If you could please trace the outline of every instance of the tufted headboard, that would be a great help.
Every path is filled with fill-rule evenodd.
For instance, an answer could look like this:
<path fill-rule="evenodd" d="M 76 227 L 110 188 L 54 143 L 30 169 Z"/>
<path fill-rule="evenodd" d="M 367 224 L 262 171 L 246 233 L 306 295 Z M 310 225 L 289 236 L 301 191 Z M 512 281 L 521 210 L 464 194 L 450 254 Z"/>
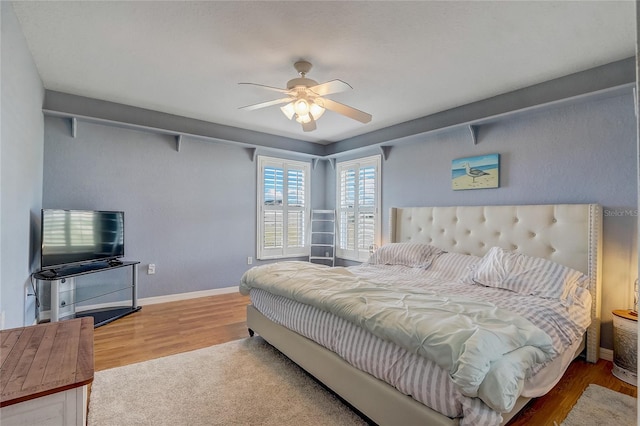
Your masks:
<path fill-rule="evenodd" d="M 476 206 L 390 208 L 390 242 L 404 242 L 408 241 L 428 243 L 447 251 L 481 256 L 493 245 L 532 256 L 548 259 L 580 271 L 591 277 L 590 289 L 592 297 L 592 322 L 587 331 L 587 360 L 594 363 L 599 359 L 600 331 L 602 216 L 601 206 L 594 204 L 558 204 L 550 205 Z"/>

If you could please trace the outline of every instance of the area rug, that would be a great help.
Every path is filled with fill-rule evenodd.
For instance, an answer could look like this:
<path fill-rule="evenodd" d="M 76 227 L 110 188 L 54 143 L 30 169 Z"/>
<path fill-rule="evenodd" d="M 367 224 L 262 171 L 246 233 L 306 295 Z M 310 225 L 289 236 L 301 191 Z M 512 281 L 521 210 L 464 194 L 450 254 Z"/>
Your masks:
<path fill-rule="evenodd" d="M 326 425 L 367 425 L 364 421 L 354 413 L 336 397 L 321 386 L 298 367 L 259 337 L 257 336 L 193 351 L 97 372 L 91 387 L 88 421 L 89 426 L 152 425 Z"/>
<path fill-rule="evenodd" d="M 562 424 L 562 426 L 606 426 L 610 425 L 623 426 L 633 426 L 637 425 L 637 399 L 632 397 L 594 384 L 590 384 L 580 397 L 578 401 Z"/>

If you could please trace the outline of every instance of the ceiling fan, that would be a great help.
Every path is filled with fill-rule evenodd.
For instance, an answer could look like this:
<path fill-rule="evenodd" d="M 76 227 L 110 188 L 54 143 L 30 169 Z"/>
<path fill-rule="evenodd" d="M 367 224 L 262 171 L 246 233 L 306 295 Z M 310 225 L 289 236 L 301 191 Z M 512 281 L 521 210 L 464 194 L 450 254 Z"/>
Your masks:
<path fill-rule="evenodd" d="M 320 84 L 306 76 L 312 67 L 312 63 L 302 60 L 295 63 L 294 66 L 300 77 L 289 80 L 285 89 L 253 83 L 240 83 L 238 84 L 253 85 L 285 94 L 286 97 L 256 104 L 246 106 L 239 108 L 249 111 L 280 104 L 287 104 L 280 108 L 287 118 L 294 119 L 301 124 L 304 131 L 308 132 L 316 129 L 316 120 L 320 118 L 326 109 L 364 123 L 370 122 L 372 118 L 370 114 L 324 97 L 330 94 L 341 92 L 352 88 L 349 84 L 341 80 L 337 79 Z"/>

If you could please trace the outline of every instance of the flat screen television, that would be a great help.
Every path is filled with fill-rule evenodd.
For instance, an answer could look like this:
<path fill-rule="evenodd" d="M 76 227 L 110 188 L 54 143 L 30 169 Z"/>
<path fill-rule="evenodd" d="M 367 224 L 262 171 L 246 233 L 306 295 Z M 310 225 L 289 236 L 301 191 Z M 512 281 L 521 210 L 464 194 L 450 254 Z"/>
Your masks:
<path fill-rule="evenodd" d="M 114 260 L 124 256 L 124 212 L 118 211 L 59 210 L 53 209 L 42 209 L 41 216 L 41 270 L 54 269 L 71 265 L 76 265 L 93 262 Z"/>

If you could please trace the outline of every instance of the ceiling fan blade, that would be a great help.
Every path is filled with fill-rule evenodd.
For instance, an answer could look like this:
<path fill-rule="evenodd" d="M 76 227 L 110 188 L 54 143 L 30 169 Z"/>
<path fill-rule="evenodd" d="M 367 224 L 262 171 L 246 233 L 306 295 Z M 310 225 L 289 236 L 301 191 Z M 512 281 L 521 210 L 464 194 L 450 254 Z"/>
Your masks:
<path fill-rule="evenodd" d="M 311 120 L 307 123 L 301 123 L 304 132 L 309 132 L 317 129 L 316 123 L 312 116 L 310 116 Z"/>
<path fill-rule="evenodd" d="M 307 88 L 319 96 L 322 96 L 334 93 L 342 92 L 353 88 L 349 84 L 339 79 L 336 79 Z"/>
<path fill-rule="evenodd" d="M 249 111 L 280 104 L 290 102 L 294 100 L 294 98 L 280 98 L 282 99 L 278 99 L 264 102 L 256 104 L 249 105 L 238 108 L 241 109 Z"/>
<path fill-rule="evenodd" d="M 352 119 L 359 121 L 363 123 L 367 123 L 371 121 L 372 115 L 332 100 L 330 99 L 322 98 L 323 106 L 327 109 L 338 113 L 346 116 Z"/>
<path fill-rule="evenodd" d="M 255 83 L 251 83 L 241 82 L 240 85 L 249 85 L 256 86 L 270 90 L 282 93 L 289 93 L 289 90 L 260 84 Z"/>

